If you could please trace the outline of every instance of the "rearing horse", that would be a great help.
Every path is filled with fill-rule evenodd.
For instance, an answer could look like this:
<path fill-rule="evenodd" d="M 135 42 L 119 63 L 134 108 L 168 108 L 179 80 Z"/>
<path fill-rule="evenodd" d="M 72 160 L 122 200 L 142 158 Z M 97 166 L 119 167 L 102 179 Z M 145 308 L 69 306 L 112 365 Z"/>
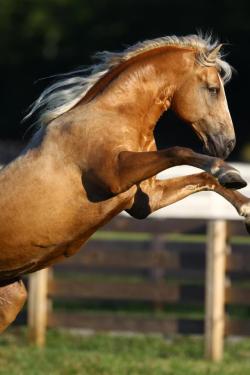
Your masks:
<path fill-rule="evenodd" d="M 124 209 L 135 218 L 143 219 L 152 212 L 197 192 L 208 190 L 217 192 L 230 202 L 240 214 L 248 219 L 250 210 L 249 199 L 234 190 L 246 185 L 237 171 L 220 159 L 226 158 L 235 145 L 235 135 L 224 91 L 223 83 L 231 78 L 231 68 L 222 58 L 219 45 L 211 43 L 210 39 L 194 35 L 185 37 L 165 37 L 136 44 L 121 53 L 103 53 L 99 64 L 95 66 L 86 78 L 86 71 L 78 71 L 49 87 L 34 104 L 31 114 L 40 109 L 40 129 L 20 156 L 1 171 L 0 176 L 0 331 L 4 330 L 14 319 L 24 304 L 26 293 L 20 276 L 47 267 L 74 254 L 95 231 Z M 196 153 L 189 149 L 177 147 L 157 151 L 153 134 L 154 127 L 163 112 L 171 108 L 186 122 L 190 124 L 202 141 L 210 156 Z M 162 181 L 154 177 L 158 172 L 171 167 L 185 164 L 199 167 L 206 172 Z"/>

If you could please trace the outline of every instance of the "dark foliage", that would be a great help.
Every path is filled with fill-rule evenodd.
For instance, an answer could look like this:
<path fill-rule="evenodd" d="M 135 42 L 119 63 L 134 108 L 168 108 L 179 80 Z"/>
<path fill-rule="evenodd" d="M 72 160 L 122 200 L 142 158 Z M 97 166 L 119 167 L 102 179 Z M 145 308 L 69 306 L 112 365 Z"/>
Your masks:
<path fill-rule="evenodd" d="M 229 42 L 227 49 L 230 53 L 227 60 L 239 71 L 228 86 L 227 90 L 230 107 L 238 137 L 237 148 L 232 158 L 239 157 L 239 150 L 250 141 L 250 134 L 248 122 L 248 97 L 250 54 L 249 50 L 250 32 L 250 4 L 247 0 L 193 1 L 178 0 L 172 1 L 164 0 L 128 0 L 124 1 L 110 0 L 0 0 L 0 21 L 1 107 L 0 116 L 1 126 L 0 137 L 21 139 L 30 124 L 19 125 L 27 107 L 50 81 L 44 79 L 33 85 L 39 78 L 67 71 L 82 65 L 91 64 L 90 56 L 97 50 L 120 50 L 124 45 L 148 38 L 173 34 L 182 35 L 196 32 L 196 30 L 211 31 L 224 42 Z M 161 120 L 156 135 L 160 147 L 174 144 L 189 145 L 197 148 L 198 142 L 190 129 L 175 119 L 167 116 Z M 171 131 L 166 131 L 166 122 L 171 127 Z M 181 128 L 183 137 L 179 137 Z"/>

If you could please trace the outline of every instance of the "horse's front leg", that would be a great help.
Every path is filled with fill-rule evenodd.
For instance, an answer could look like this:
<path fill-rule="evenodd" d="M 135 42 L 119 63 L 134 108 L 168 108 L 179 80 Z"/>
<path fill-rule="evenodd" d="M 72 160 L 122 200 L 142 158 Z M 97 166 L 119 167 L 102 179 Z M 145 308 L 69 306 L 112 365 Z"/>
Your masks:
<path fill-rule="evenodd" d="M 213 191 L 221 195 L 232 204 L 240 215 L 246 217 L 246 225 L 249 232 L 250 228 L 250 199 L 238 192 L 226 188 L 220 185 L 218 181 L 208 173 L 201 173 L 197 174 L 165 180 L 152 179 L 145 181 L 139 185 L 132 204 L 127 211 L 130 215 L 139 219 L 144 218 L 154 211 L 178 201 L 192 194 L 203 191 Z"/>
<path fill-rule="evenodd" d="M 220 159 L 202 154 L 195 153 L 190 149 L 178 147 L 174 147 L 166 150 L 146 152 L 136 152 L 124 151 L 119 154 L 116 169 L 116 174 L 112 181 L 113 185 L 111 189 L 113 193 L 119 193 L 125 191 L 133 185 L 141 182 L 151 177 L 164 170 L 174 166 L 183 165 L 190 165 L 202 169 L 217 178 L 220 184 L 226 187 L 231 188 L 238 189 L 246 186 L 246 182 L 241 177 L 238 171 Z"/>

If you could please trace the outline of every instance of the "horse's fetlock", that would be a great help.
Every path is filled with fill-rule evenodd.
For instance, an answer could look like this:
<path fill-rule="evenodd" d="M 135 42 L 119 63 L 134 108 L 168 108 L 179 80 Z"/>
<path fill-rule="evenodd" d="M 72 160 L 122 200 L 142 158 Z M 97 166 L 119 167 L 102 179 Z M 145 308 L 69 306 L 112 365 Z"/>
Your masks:
<path fill-rule="evenodd" d="M 238 212 L 240 213 L 238 214 L 246 218 L 250 219 L 250 202 L 249 202 L 242 204 L 240 207 Z"/>
<path fill-rule="evenodd" d="M 217 158 L 213 158 L 211 165 L 209 166 L 210 172 L 214 177 L 218 177 L 218 176 L 222 171 L 222 162 L 221 160 Z"/>

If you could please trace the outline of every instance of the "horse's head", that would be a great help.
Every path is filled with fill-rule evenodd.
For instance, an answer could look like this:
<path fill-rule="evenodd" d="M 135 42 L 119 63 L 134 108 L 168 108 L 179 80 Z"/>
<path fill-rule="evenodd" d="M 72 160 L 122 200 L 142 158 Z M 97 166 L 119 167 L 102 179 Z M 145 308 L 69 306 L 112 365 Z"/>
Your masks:
<path fill-rule="evenodd" d="M 235 135 L 232 120 L 229 111 L 225 94 L 223 79 L 220 74 L 220 69 L 226 68 L 227 77 L 231 75 L 230 65 L 219 59 L 218 55 L 220 46 L 218 46 L 210 52 L 207 56 L 203 56 L 204 63 L 200 63 L 196 55 L 196 61 L 181 83 L 174 95 L 172 103 L 172 108 L 185 122 L 189 123 L 202 141 L 206 150 L 209 154 L 223 158 L 227 157 L 233 149 L 235 145 Z"/>

